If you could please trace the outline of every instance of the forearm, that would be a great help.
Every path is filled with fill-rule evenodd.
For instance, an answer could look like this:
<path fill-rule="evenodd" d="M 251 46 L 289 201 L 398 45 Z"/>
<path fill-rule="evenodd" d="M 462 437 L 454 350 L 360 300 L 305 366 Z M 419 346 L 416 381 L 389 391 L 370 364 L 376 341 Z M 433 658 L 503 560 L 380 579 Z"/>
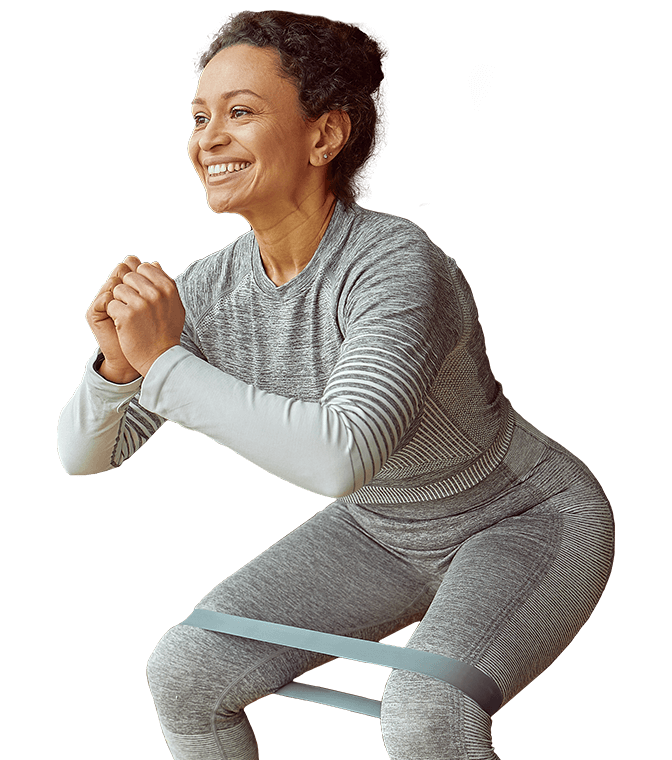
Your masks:
<path fill-rule="evenodd" d="M 339 411 L 319 403 L 284 397 L 258 389 L 241 381 L 194 356 L 182 347 L 174 347 L 159 357 L 148 372 L 142 386 L 140 401 L 143 407 L 186 427 L 203 433 L 281 478 L 312 491 L 333 497 L 346 495 L 362 485 L 372 475 L 362 463 L 361 450 L 366 444 L 362 435 Z"/>
<path fill-rule="evenodd" d="M 113 455 L 129 402 L 137 393 L 141 384 L 141 378 L 123 385 L 117 385 L 100 376 L 93 368 L 96 356 L 89 360 L 82 383 L 61 413 L 58 426 L 58 450 L 61 461 L 67 472 L 72 475 L 91 474 L 106 471 L 113 467 Z"/>

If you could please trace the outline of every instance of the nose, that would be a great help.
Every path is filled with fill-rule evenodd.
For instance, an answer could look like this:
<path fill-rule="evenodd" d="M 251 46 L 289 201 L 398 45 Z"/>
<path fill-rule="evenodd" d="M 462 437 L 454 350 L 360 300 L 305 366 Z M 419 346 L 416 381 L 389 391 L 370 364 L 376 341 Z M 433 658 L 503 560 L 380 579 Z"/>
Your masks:
<path fill-rule="evenodd" d="M 231 138 L 226 129 L 220 120 L 211 119 L 206 126 L 201 132 L 198 139 L 200 149 L 204 151 L 210 151 L 221 145 L 227 145 L 231 142 Z"/>

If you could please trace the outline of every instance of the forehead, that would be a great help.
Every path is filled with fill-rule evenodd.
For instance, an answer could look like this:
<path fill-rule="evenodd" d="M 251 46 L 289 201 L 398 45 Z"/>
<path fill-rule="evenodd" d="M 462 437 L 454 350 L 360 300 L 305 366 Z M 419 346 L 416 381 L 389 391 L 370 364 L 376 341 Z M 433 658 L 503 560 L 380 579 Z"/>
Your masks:
<path fill-rule="evenodd" d="M 294 102 L 298 102 L 296 88 L 288 78 L 281 75 L 279 54 L 273 48 L 260 48 L 250 45 L 240 44 L 225 49 L 217 53 L 206 66 L 200 76 L 197 92 L 198 99 L 211 99 L 221 97 L 224 93 L 242 90 L 250 90 L 267 100 L 290 99 Z"/>

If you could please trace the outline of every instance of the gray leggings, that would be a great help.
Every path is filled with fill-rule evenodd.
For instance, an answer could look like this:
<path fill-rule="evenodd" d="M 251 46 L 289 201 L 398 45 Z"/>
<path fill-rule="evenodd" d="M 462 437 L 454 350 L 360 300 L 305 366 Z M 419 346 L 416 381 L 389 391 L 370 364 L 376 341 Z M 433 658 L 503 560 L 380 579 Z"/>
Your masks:
<path fill-rule="evenodd" d="M 611 509 L 600 487 L 582 463 L 519 417 L 511 448 L 503 463 L 484 482 L 447 500 L 421 504 L 358 506 L 335 502 L 213 589 L 196 607 L 342 635 L 379 640 L 416 621 L 421 621 L 407 646 L 462 660 L 492 677 L 507 702 L 554 661 L 590 616 L 607 582 L 613 558 L 614 536 Z M 164 735 L 175 760 L 257 760 L 257 745 L 243 708 L 332 658 L 326 656 L 180 625 L 166 632 L 150 658 L 147 674 Z M 391 760 L 497 760 L 490 739 L 491 718 L 473 701 L 448 683 L 397 669 L 389 677 L 382 700 L 381 725 L 386 748 Z"/>

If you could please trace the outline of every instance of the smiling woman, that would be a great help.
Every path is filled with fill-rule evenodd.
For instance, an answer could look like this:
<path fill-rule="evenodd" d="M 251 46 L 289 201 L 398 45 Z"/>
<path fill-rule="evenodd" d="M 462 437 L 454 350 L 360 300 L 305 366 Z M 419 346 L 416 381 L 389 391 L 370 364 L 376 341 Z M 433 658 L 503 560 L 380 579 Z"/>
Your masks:
<path fill-rule="evenodd" d="M 342 112 L 329 112 L 314 120 L 303 118 L 296 88 L 289 79 L 280 76 L 280 59 L 276 51 L 240 44 L 220 51 L 206 66 L 200 78 L 197 95 L 193 103 L 195 126 L 189 145 L 190 157 L 205 186 L 209 205 L 215 212 L 234 212 L 243 215 L 255 229 L 276 228 L 298 208 L 307 218 L 318 214 L 325 217 L 332 208 L 334 197 L 327 180 L 329 164 L 346 143 L 349 133 L 349 118 Z"/>
<path fill-rule="evenodd" d="M 244 12 L 237 15 L 221 29 L 199 61 L 199 68 L 204 69 L 218 53 L 227 48 L 238 45 L 251 45 L 277 56 L 275 74 L 294 84 L 302 117 L 313 122 L 330 113 L 347 114 L 351 133 L 339 154 L 329 164 L 330 173 L 329 184 L 336 197 L 348 204 L 354 201 L 357 193 L 357 176 L 375 148 L 378 117 L 376 96 L 383 77 L 381 62 L 384 52 L 377 42 L 355 27 L 319 17 L 306 16 L 280 11 L 258 13 Z"/>
<path fill-rule="evenodd" d="M 355 177 L 370 156 L 375 143 L 377 115 L 373 96 L 383 78 L 380 62 L 382 53 L 375 42 L 355 28 L 334 22 L 307 23 L 290 13 L 276 12 L 271 15 L 243 13 L 222 29 L 198 65 L 203 69 L 193 107 L 195 127 L 189 146 L 190 157 L 205 186 L 210 207 L 217 212 L 234 212 L 243 215 L 256 231 L 265 272 L 276 285 L 284 284 L 304 268 L 316 250 L 329 221 L 337 198 L 349 205 L 355 198 Z M 316 61 L 321 62 L 317 76 Z"/>
<path fill-rule="evenodd" d="M 277 476 L 336 501 L 209 592 L 196 609 L 375 641 L 420 620 L 408 647 L 451 658 L 486 685 L 497 704 L 509 701 L 556 659 L 590 616 L 607 582 L 613 558 L 613 522 L 608 500 L 586 466 L 516 413 L 490 368 L 473 295 L 460 269 L 417 226 L 401 218 L 364 209 L 355 202 L 357 174 L 374 149 L 376 122 L 375 94 L 382 79 L 380 47 L 356 27 L 317 17 L 271 11 L 239 14 L 223 27 L 202 59 L 189 152 L 213 211 L 240 213 L 253 229 L 220 251 L 192 264 L 174 281 L 158 265 L 130 257 L 117 266 L 86 314 L 100 346 L 59 422 L 59 452 L 68 472 L 87 475 L 120 466 L 169 420 L 205 434 Z M 175 760 L 255 760 L 258 747 L 244 708 L 330 659 L 325 655 L 180 624 L 165 633 L 149 660 L 148 677 L 163 732 Z M 382 701 L 380 726 L 392 760 L 493 760 L 490 713 L 456 684 L 398 669 L 391 674 Z"/>

